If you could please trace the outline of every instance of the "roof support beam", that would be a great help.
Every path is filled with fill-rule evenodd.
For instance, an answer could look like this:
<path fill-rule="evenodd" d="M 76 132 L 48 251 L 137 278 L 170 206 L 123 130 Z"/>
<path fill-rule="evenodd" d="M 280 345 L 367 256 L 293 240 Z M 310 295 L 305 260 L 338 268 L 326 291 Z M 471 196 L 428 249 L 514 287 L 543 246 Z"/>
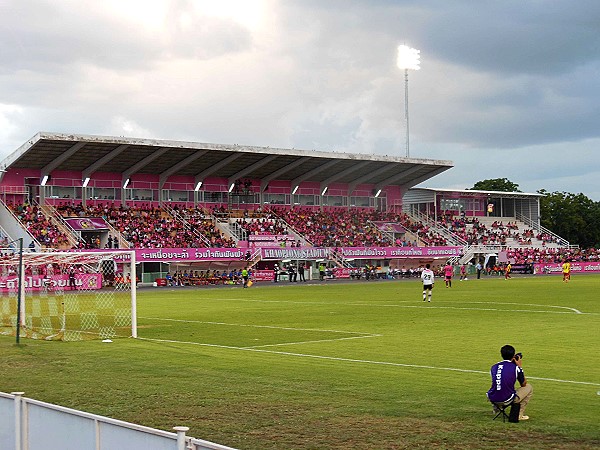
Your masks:
<path fill-rule="evenodd" d="M 421 165 L 417 165 L 401 172 L 397 173 L 390 177 L 380 182 L 375 185 L 375 190 L 382 189 L 388 185 L 392 184 L 403 178 L 412 174 L 422 169 L 424 167 Z"/>
<path fill-rule="evenodd" d="M 301 157 L 296 160 L 284 166 L 267 176 L 262 179 L 261 184 L 261 192 L 264 192 L 270 181 L 271 181 L 292 170 L 301 165 L 307 161 L 311 159 L 311 157 Z"/>
<path fill-rule="evenodd" d="M 346 169 L 336 174 L 321 182 L 320 188 L 321 192 L 333 182 L 347 175 L 362 169 L 369 165 L 372 161 L 362 161 L 353 166 Z"/>
<path fill-rule="evenodd" d="M 410 180 L 410 182 L 402 186 L 406 188 L 407 189 L 408 189 L 416 185 L 437 175 L 449 169 L 447 168 L 449 167 L 440 167 L 418 178 Z"/>
<path fill-rule="evenodd" d="M 82 171 L 82 178 L 85 179 L 90 177 L 95 172 L 105 164 L 113 159 L 120 154 L 130 146 L 128 145 L 120 145 L 110 152 L 92 164 Z"/>
<path fill-rule="evenodd" d="M 291 185 L 292 191 L 297 186 L 299 186 L 302 182 L 307 180 L 311 177 L 334 166 L 340 162 L 337 160 L 332 160 L 328 162 L 307 172 L 291 181 Z"/>
<path fill-rule="evenodd" d="M 386 164 L 381 167 L 362 176 L 354 180 L 353 182 L 349 183 L 348 190 L 348 195 L 351 195 L 357 186 L 366 182 L 368 183 L 369 179 L 371 179 L 391 170 L 394 167 Z"/>
<path fill-rule="evenodd" d="M 137 172 L 148 164 L 161 156 L 169 150 L 169 148 L 159 148 L 154 152 L 146 157 L 123 172 L 122 180 L 124 181 L 130 178 L 131 175 Z"/>
<path fill-rule="evenodd" d="M 228 186 L 236 180 L 241 178 L 245 176 L 255 170 L 269 163 L 279 157 L 276 155 L 270 155 L 258 161 L 245 168 L 230 176 L 228 180 Z"/>
<path fill-rule="evenodd" d="M 237 159 L 242 156 L 242 153 L 233 153 L 233 154 L 206 169 L 195 176 L 195 182 L 196 186 L 199 182 L 204 182 L 204 179 Z"/>
<path fill-rule="evenodd" d="M 54 170 L 58 167 L 64 162 L 71 157 L 78 151 L 86 145 L 86 142 L 78 142 L 72 146 L 67 150 L 63 152 L 63 153 L 41 169 L 41 176 L 48 175 Z"/>
<path fill-rule="evenodd" d="M 168 178 L 170 176 L 189 164 L 202 156 L 208 152 L 208 150 L 201 150 L 203 151 L 198 151 L 190 155 L 166 170 L 160 174 L 159 179 L 159 190 L 162 190 L 164 185 Z"/>

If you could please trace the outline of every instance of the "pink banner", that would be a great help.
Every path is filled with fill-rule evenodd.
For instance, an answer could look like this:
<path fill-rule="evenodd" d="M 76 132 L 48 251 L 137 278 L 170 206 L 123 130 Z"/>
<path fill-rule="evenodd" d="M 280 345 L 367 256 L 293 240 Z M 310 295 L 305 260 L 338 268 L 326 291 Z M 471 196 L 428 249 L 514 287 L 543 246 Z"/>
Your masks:
<path fill-rule="evenodd" d="M 571 273 L 596 273 L 600 272 L 600 262 L 571 262 Z M 534 274 L 562 274 L 562 263 L 541 263 L 539 264 L 534 264 Z"/>
<path fill-rule="evenodd" d="M 262 234 L 251 234 L 247 237 L 249 241 L 268 241 L 272 242 L 289 241 L 295 241 L 294 237 L 289 235 L 282 235 Z"/>
<path fill-rule="evenodd" d="M 373 222 L 377 225 L 380 230 L 385 232 L 400 233 L 404 233 L 406 232 L 405 228 L 401 225 L 397 223 L 392 223 L 377 221 Z"/>
<path fill-rule="evenodd" d="M 383 259 L 406 258 L 433 257 L 447 258 L 461 255 L 462 251 L 461 247 L 406 247 L 349 247 L 340 249 L 341 253 L 346 259 L 350 258 L 361 259 Z"/>
<path fill-rule="evenodd" d="M 135 249 L 136 257 L 136 262 L 157 261 L 227 261 L 245 260 L 245 252 L 237 248 L 165 248 L 163 249 Z"/>
<path fill-rule="evenodd" d="M 274 279 L 274 271 L 272 270 L 254 270 L 250 273 L 252 273 L 252 280 L 255 281 L 273 281 Z"/>
<path fill-rule="evenodd" d="M 338 258 L 353 259 L 393 259 L 416 258 L 448 258 L 454 256 L 460 256 L 462 251 L 461 247 L 351 247 L 338 249 L 315 247 L 279 247 L 268 248 L 260 247 L 261 258 L 267 260 L 307 260 L 328 259 L 332 255 Z M 189 262 L 202 261 L 227 261 L 231 262 L 245 260 L 246 249 L 232 248 L 164 248 L 160 249 L 135 249 L 136 262 L 173 261 L 185 261 Z M 93 250 L 97 251 L 115 251 L 113 250 Z M 129 260 L 128 256 L 123 259 Z"/>
<path fill-rule="evenodd" d="M 85 231 L 104 230 L 108 229 L 108 225 L 103 218 L 64 218 L 65 222 L 72 228 L 77 231 Z"/>
<path fill-rule="evenodd" d="M 349 268 L 333 268 L 333 272 L 335 277 L 338 278 L 350 278 L 350 275 L 353 269 Z"/>
<path fill-rule="evenodd" d="M 41 291 L 46 289 L 51 290 L 69 290 L 69 279 L 68 275 L 55 275 L 50 277 L 46 284 L 44 282 L 44 277 L 40 275 L 28 275 L 24 277 L 26 290 L 35 291 Z M 96 290 L 102 288 L 102 274 L 75 274 L 75 285 L 77 289 L 86 290 Z M 18 287 L 18 276 L 0 277 L 0 293 L 16 292 Z"/>
<path fill-rule="evenodd" d="M 289 247 L 295 240 L 293 236 L 285 235 L 274 235 L 261 234 L 257 235 L 249 235 L 248 237 L 249 245 L 252 247 L 282 247 L 282 242 L 286 243 L 285 247 Z"/>

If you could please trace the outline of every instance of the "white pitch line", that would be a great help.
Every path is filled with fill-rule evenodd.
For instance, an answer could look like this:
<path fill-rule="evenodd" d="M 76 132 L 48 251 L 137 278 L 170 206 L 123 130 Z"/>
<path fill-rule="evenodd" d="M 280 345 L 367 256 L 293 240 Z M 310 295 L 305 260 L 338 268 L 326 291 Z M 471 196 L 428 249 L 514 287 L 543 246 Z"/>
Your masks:
<path fill-rule="evenodd" d="M 594 313 L 582 312 L 576 309 L 562 306 L 514 303 L 492 302 L 466 302 L 467 303 L 523 305 L 528 306 L 538 306 L 552 308 L 563 308 L 570 311 L 554 311 L 542 310 L 520 309 L 482 308 L 463 307 L 453 306 L 442 306 L 430 304 L 426 305 L 419 304 L 415 305 L 388 304 L 374 303 L 342 303 L 320 302 L 291 301 L 281 300 L 267 300 L 235 299 L 234 301 L 264 303 L 287 303 L 292 304 L 319 305 L 330 306 L 328 305 L 357 306 L 372 306 L 398 308 L 414 308 L 443 309 L 485 311 L 518 312 L 557 314 L 569 314 L 573 312 L 579 315 L 600 315 L 600 313 Z M 230 299 L 220 299 L 227 302 Z M 404 303 L 414 301 L 409 301 L 399 301 Z M 423 303 L 417 300 L 413 302 L 418 303 Z"/>
<path fill-rule="evenodd" d="M 180 319 L 149 317 L 139 317 L 137 319 L 170 321 L 188 323 L 208 324 L 243 327 L 275 329 L 293 331 L 303 331 L 322 332 L 364 335 L 368 337 L 375 335 L 372 333 L 361 332 L 355 331 L 348 331 L 334 330 L 305 328 L 283 327 L 262 325 L 230 323 L 207 321 L 203 321 Z"/>
<path fill-rule="evenodd" d="M 257 348 L 270 347 L 290 345 L 294 345 L 311 343 L 330 342 L 347 340 L 358 339 L 362 339 L 376 337 L 381 337 L 381 334 L 371 334 L 373 335 L 368 335 L 348 337 L 343 338 L 329 339 L 316 340 L 293 342 L 287 342 L 275 344 L 267 344 L 263 345 L 240 347 L 243 349 L 253 349 Z"/>
<path fill-rule="evenodd" d="M 193 345 L 234 350 L 247 351 L 264 353 L 303 358 L 308 358 L 355 363 L 379 365 L 410 368 L 448 371 L 489 375 L 489 371 L 485 371 L 424 365 L 409 364 L 380 361 L 366 360 L 316 355 L 297 353 L 268 350 L 258 348 L 240 347 L 184 341 L 168 340 L 164 339 L 142 338 L 138 337 L 137 340 Z M 580 381 L 555 379 L 539 377 L 527 376 L 528 379 L 572 384 L 595 386 L 600 386 L 600 383 L 596 383 Z"/>
<path fill-rule="evenodd" d="M 569 307 L 563 306 L 552 305 L 530 304 L 519 303 L 503 302 L 463 302 L 469 304 L 487 304 L 510 305 L 532 306 L 543 307 L 563 309 L 566 309 L 574 312 L 577 314 L 590 314 L 588 313 L 583 313 L 577 309 Z"/>

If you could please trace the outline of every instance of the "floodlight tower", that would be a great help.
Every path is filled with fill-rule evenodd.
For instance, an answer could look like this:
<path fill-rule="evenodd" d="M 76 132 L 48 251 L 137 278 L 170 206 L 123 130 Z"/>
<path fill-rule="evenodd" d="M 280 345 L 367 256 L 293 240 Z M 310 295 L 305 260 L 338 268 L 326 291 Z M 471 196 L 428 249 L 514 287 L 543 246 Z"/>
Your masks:
<path fill-rule="evenodd" d="M 408 70 L 420 70 L 420 51 L 401 44 L 398 48 L 397 64 L 398 68 L 403 69 L 405 74 L 405 116 L 406 138 L 406 157 L 409 157 L 409 124 L 408 101 Z"/>

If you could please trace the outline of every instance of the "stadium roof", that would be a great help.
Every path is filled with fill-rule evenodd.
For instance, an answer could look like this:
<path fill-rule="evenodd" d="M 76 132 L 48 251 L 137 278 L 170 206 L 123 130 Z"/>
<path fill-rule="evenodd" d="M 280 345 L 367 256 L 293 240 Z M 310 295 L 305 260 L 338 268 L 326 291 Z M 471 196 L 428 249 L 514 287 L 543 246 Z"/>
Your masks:
<path fill-rule="evenodd" d="M 413 188 L 413 190 L 422 190 L 431 192 L 442 193 L 458 193 L 468 195 L 481 195 L 479 194 L 490 195 L 508 197 L 518 198 L 531 197 L 544 197 L 544 194 L 535 193 L 513 192 L 497 191 L 477 190 L 467 189 L 463 190 L 457 189 L 432 188 L 424 187 L 420 187 L 418 188 Z"/>
<path fill-rule="evenodd" d="M 159 175 L 163 184 L 170 175 L 195 176 L 198 180 L 207 177 L 222 177 L 234 180 L 241 178 L 260 179 L 267 183 L 271 180 L 290 180 L 297 185 L 302 182 L 345 183 L 355 187 L 359 184 L 373 184 L 378 188 L 393 185 L 409 188 L 453 167 L 453 161 L 382 156 L 369 154 L 357 154 L 223 144 L 215 144 L 149 139 L 39 132 L 0 163 L 0 172 L 13 168 L 32 168 L 41 170 L 41 177 L 57 170 L 82 172 L 82 178 L 91 177 L 94 172 L 106 172 L 121 173 L 128 177 L 136 173 Z"/>

